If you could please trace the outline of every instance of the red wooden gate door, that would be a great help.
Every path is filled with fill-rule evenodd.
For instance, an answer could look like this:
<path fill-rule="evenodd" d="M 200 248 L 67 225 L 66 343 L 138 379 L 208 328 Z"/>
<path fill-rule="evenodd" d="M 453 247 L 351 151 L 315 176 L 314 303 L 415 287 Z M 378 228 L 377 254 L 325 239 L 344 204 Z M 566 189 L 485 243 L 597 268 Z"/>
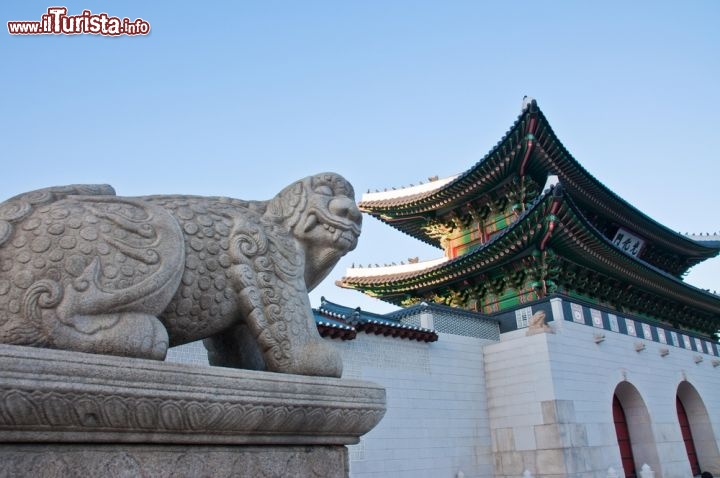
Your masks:
<path fill-rule="evenodd" d="M 693 475 L 699 475 L 701 472 L 691 431 L 686 411 L 679 397 L 676 397 L 676 405 L 678 418 L 689 462 L 690 463 Z"/>
<path fill-rule="evenodd" d="M 626 478 L 637 478 L 635 470 L 634 460 L 627 423 L 624 411 L 620 402 L 616 395 L 613 398 L 613 415 L 617 438 L 624 472 Z"/>

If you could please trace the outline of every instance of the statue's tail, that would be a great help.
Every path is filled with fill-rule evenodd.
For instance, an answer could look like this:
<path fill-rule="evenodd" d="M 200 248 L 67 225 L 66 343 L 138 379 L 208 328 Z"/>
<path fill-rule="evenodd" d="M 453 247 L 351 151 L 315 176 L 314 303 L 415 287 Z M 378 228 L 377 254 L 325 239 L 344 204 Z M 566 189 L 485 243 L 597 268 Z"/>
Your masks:
<path fill-rule="evenodd" d="M 109 185 L 101 184 L 99 185 L 78 185 L 58 186 L 40 189 L 20 194 L 0 203 L 0 246 L 12 236 L 13 224 L 21 221 L 31 213 L 36 208 L 63 199 L 68 196 L 73 195 L 81 195 L 94 196 L 98 195 L 115 196 L 115 190 Z"/>

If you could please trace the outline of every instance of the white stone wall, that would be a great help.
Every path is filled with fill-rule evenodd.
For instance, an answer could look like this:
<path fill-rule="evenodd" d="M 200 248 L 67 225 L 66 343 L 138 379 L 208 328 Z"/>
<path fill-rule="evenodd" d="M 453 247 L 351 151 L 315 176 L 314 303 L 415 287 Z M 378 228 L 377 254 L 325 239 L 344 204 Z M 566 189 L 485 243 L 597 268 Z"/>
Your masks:
<path fill-rule="evenodd" d="M 197 341 L 186 344 L 170 348 L 167 353 L 166 361 L 199 365 L 209 365 L 207 354 L 207 351 L 201 341 Z"/>
<path fill-rule="evenodd" d="M 581 478 L 605 478 L 610 465 L 624 477 L 612 417 L 612 398 L 619 384 L 625 382 L 641 397 L 648 412 L 644 419 L 640 410 L 625 406 L 629 421 L 650 423 L 637 425 L 638 434 L 646 433 L 649 443 L 634 450 L 636 461 L 648 462 L 658 478 L 691 477 L 691 473 L 678 422 L 675 402 L 679 384 L 685 381 L 694 387 L 704 404 L 710 422 L 695 437 L 701 468 L 720 475 L 720 459 L 717 455 L 720 433 L 720 366 L 713 365 L 717 357 L 566 321 L 555 321 L 550 323 L 557 333 L 525 336 L 525 329 L 503 334 L 501 342 L 484 347 L 488 402 L 498 478 L 519 477 L 526 468 L 537 478 L 569 476 Z M 604 334 L 604 340 L 596 343 L 596 334 Z M 636 344 L 646 345 L 642 351 L 636 351 Z M 661 355 L 661 349 L 667 349 L 667 355 Z"/>
<path fill-rule="evenodd" d="M 351 477 L 456 477 L 461 470 L 465 477 L 518 478 L 527 469 L 537 478 L 605 478 L 610 465 L 623 477 L 612 414 L 613 393 L 631 389 L 645 404 L 639 409 L 631 402 L 624 403 L 628 422 L 642 423 L 635 427 L 649 444 L 635 448 L 636 460 L 649 463 L 658 478 L 689 478 L 690 472 L 674 405 L 680 383 L 689 384 L 701 399 L 707 418 L 698 420 L 698 403 L 685 403 L 691 423 L 701 467 L 720 476 L 720 357 L 688 350 L 571 322 L 557 320 L 549 323 L 556 333 L 527 336 L 525 328 L 502 335 L 500 342 L 440 333 L 439 341 L 431 344 L 360 333 L 353 341 L 330 340 L 342 352 L 345 368 L 343 377 L 370 380 L 387 388 L 388 410 L 385 418 L 357 445 L 349 446 Z M 201 363 L 205 359 L 203 347 L 199 343 L 174 350 L 172 360 Z M 637 352 L 637 343 L 646 346 Z"/>
<path fill-rule="evenodd" d="M 342 377 L 369 380 L 385 386 L 387 391 L 387 413 L 378 426 L 364 437 L 358 445 L 350 446 L 350 474 L 352 478 L 388 477 L 397 478 L 454 478 L 461 472 L 468 477 L 494 477 L 490 433 L 486 402 L 482 347 L 492 341 L 454 335 L 441 334 L 438 342 L 426 343 L 359 334 L 355 340 L 344 342 L 332 341 L 342 352 L 345 369 Z"/>

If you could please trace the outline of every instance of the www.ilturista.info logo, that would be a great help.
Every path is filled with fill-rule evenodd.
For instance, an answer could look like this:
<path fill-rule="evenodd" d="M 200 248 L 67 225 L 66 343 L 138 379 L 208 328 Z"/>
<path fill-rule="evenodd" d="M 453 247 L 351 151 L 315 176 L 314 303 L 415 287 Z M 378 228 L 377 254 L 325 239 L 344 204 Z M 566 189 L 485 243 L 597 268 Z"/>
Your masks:
<path fill-rule="evenodd" d="M 67 7 L 51 7 L 47 9 L 47 14 L 43 14 L 40 21 L 7 21 L 8 33 L 15 35 L 67 34 L 90 34 L 114 36 L 125 35 L 147 35 L 150 31 L 150 24 L 141 18 L 131 21 L 127 18 L 110 17 L 106 13 L 94 14 L 89 10 L 85 10 L 79 15 L 67 15 Z"/>

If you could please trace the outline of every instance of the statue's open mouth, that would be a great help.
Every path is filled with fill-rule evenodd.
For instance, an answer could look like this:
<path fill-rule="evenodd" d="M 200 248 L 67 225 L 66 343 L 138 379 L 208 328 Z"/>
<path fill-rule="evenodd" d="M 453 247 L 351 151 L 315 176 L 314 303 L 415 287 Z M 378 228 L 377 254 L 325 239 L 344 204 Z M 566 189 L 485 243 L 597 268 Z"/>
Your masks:
<path fill-rule="evenodd" d="M 348 248 L 354 248 L 357 243 L 357 240 L 359 233 L 355 233 L 351 228 L 343 230 L 332 226 L 327 224 L 323 224 L 323 227 L 331 233 L 333 238 L 333 242 L 337 243 L 345 249 Z"/>
<path fill-rule="evenodd" d="M 336 221 L 329 218 L 316 212 L 311 212 L 307 217 L 304 227 L 304 232 L 307 232 L 320 225 L 332 236 L 332 241 L 345 248 L 354 248 L 360 233 L 360 228 L 359 224 L 352 222 Z"/>

